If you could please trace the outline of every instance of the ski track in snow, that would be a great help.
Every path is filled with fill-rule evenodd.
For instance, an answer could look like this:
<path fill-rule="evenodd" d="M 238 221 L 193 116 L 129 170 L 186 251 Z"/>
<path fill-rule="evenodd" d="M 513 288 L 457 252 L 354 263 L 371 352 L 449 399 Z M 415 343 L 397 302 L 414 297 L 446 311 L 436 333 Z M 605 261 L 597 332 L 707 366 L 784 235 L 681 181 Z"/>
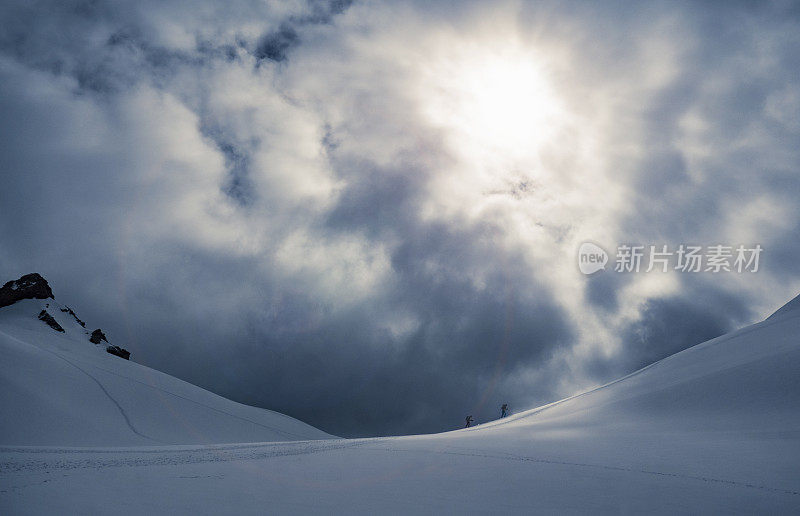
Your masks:
<path fill-rule="evenodd" d="M 302 438 L 303 436 L 275 428 L 228 412 L 199 402 L 145 382 L 102 368 L 93 365 L 94 368 L 109 374 L 137 383 L 180 399 L 208 409 L 255 425 L 285 436 L 295 438 Z M 294 418 L 268 409 L 263 409 L 287 419 L 294 420 Z M 161 443 L 164 444 L 175 444 L 173 443 Z"/>
<path fill-rule="evenodd" d="M 228 412 L 199 402 L 164 389 L 97 366 L 91 366 L 104 372 L 164 393 L 205 408 L 252 424 L 291 438 L 297 439 L 303 436 L 275 428 Z M 120 403 L 111 395 L 98 378 L 62 355 L 52 350 L 36 346 L 40 350 L 44 351 L 58 358 L 72 366 L 91 379 L 101 390 L 105 395 L 116 407 L 128 427 L 134 434 L 159 444 L 167 445 L 176 443 L 170 443 L 158 440 L 137 430 L 130 418 Z M 28 344 L 19 339 L 0 330 L 4 336 L 22 344 Z M 294 419 L 289 416 L 273 411 L 268 411 L 288 419 Z"/>
<path fill-rule="evenodd" d="M 105 395 L 116 407 L 127 425 L 132 432 L 139 436 L 157 443 L 164 444 L 169 444 L 144 434 L 136 429 L 127 413 L 118 401 L 114 398 L 97 378 L 76 364 L 59 354 L 47 349 L 40 348 L 69 364 L 94 381 Z"/>

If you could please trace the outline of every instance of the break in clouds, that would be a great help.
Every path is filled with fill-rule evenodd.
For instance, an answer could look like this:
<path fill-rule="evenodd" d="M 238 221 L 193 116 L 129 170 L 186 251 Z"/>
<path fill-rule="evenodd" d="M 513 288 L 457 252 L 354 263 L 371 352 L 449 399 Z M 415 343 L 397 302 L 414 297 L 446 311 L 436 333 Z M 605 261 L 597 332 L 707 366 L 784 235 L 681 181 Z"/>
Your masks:
<path fill-rule="evenodd" d="M 444 2 L 58 2 L 5 2 L 0 9 L 0 207 L 0 282 L 34 271 L 47 277 L 57 297 L 134 354 L 134 359 L 244 403 L 275 409 L 342 436 L 430 432 L 458 427 L 469 413 L 479 421 L 496 417 L 502 402 L 519 411 L 615 378 L 645 364 L 765 316 L 800 291 L 797 195 L 800 191 L 800 10 L 795 2 L 720 3 Z M 587 240 L 613 250 L 619 244 L 761 245 L 764 249 L 757 274 L 579 273 L 576 249 Z"/>

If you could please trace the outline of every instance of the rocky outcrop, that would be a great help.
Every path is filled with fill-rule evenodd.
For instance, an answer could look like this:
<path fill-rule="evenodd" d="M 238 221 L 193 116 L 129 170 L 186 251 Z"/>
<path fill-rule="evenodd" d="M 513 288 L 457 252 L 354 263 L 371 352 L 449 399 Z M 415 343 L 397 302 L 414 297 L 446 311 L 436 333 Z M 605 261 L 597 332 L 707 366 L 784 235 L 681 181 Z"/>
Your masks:
<path fill-rule="evenodd" d="M 54 298 L 51 288 L 45 279 L 39 273 L 31 273 L 23 276 L 17 280 L 7 282 L 0 289 L 0 308 L 11 305 L 23 299 L 43 299 Z M 89 340 L 94 344 L 99 344 L 104 341 L 107 345 L 106 350 L 109 353 L 127 360 L 130 360 L 130 352 L 123 348 L 109 343 L 106 336 L 102 330 L 98 328 L 91 333 Z M 53 329 L 59 332 L 65 333 L 64 329 L 47 310 L 41 310 L 37 318 L 44 322 Z M 86 325 L 69 306 L 60 307 L 61 312 L 71 315 L 79 325 L 85 328 Z M 46 303 L 45 308 L 50 308 L 50 304 Z"/>
<path fill-rule="evenodd" d="M 129 360 L 130 356 L 130 352 L 125 349 L 115 345 L 110 345 L 110 342 L 109 346 L 105 347 L 107 352 L 116 356 Z M 90 341 L 95 344 L 98 344 L 102 341 L 108 342 L 107 338 L 101 329 L 97 329 L 92 332 L 90 337 Z"/>
<path fill-rule="evenodd" d="M 0 289 L 0 307 L 8 306 L 22 299 L 41 299 L 54 298 L 51 288 L 45 279 L 37 273 L 31 273 L 23 276 L 17 280 L 10 281 L 4 284 Z"/>
<path fill-rule="evenodd" d="M 118 346 L 114 345 L 111 345 L 106 348 L 107 352 L 116 356 L 118 356 L 124 359 L 129 360 L 130 356 L 130 352 Z"/>
<path fill-rule="evenodd" d="M 80 325 L 85 328 L 85 322 L 79 319 L 75 313 L 70 307 L 66 306 L 64 307 L 66 308 L 61 308 L 61 312 L 67 313 L 71 315 L 76 321 Z"/>
<path fill-rule="evenodd" d="M 90 337 L 90 341 L 95 344 L 100 344 L 101 341 L 106 341 L 104 342 L 108 343 L 108 341 L 105 335 L 102 331 L 101 329 L 97 329 L 92 332 L 92 333 Z"/>
<path fill-rule="evenodd" d="M 46 323 L 53 329 L 60 332 L 66 332 L 60 325 L 46 310 L 42 310 L 38 315 L 38 319 Z"/>

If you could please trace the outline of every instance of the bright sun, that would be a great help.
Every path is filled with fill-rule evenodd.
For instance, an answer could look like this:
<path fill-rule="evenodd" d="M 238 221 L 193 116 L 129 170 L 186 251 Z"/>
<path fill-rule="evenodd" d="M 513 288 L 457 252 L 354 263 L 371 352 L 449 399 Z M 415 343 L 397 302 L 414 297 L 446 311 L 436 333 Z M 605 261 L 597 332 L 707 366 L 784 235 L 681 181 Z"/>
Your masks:
<path fill-rule="evenodd" d="M 559 122 L 560 104 L 548 81 L 540 60 L 533 53 L 517 50 L 486 52 L 464 56 L 449 56 L 438 61 L 428 72 L 426 88 L 427 92 L 426 113 L 432 123 L 446 130 L 450 145 L 462 152 L 480 154 L 499 154 L 506 160 L 516 160 L 537 153 L 541 145 L 552 133 L 554 127 Z"/>

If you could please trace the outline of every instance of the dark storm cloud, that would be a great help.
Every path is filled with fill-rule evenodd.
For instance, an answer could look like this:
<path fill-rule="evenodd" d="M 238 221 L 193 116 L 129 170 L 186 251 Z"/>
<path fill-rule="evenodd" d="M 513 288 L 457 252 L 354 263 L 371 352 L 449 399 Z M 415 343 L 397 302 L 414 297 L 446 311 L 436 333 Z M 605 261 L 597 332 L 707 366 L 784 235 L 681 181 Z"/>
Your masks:
<path fill-rule="evenodd" d="M 265 59 L 281 63 L 287 59 L 289 51 L 301 43 L 301 39 L 296 27 L 311 24 L 323 24 L 330 23 L 334 16 L 344 13 L 348 7 L 353 4 L 352 0 L 309 0 L 308 5 L 308 10 L 302 14 L 289 17 L 289 19 L 281 24 L 278 29 L 265 34 L 258 43 L 254 52 L 255 57 L 261 60 Z"/>
<path fill-rule="evenodd" d="M 250 145 L 229 141 L 226 137 L 225 131 L 221 129 L 207 126 L 201 126 L 201 132 L 213 141 L 224 157 L 227 176 L 226 180 L 221 186 L 222 191 L 241 206 L 247 206 L 254 201 L 255 190 L 252 185 L 250 155 L 249 149 Z"/>
<path fill-rule="evenodd" d="M 764 314 L 756 314 L 748 305 L 747 300 L 716 288 L 714 284 L 694 280 L 698 278 L 685 278 L 677 295 L 650 298 L 644 304 L 637 319 L 619 330 L 619 341 L 622 348 L 613 361 L 600 356 L 587 361 L 586 370 L 599 383 L 632 372 L 671 355 L 739 328 L 754 320 L 762 318 Z"/>
<path fill-rule="evenodd" d="M 244 205 L 251 203 L 251 196 L 252 188 L 249 183 L 248 173 L 249 163 L 248 155 L 233 145 L 228 143 L 222 143 L 219 147 L 225 156 L 230 175 L 228 181 L 223 186 L 223 191 Z"/>
<path fill-rule="evenodd" d="M 413 333 L 400 341 L 389 333 L 364 323 L 364 318 L 380 316 L 366 305 L 340 319 L 328 319 L 324 326 L 313 331 L 266 336 L 266 341 L 253 342 L 251 356 L 263 359 L 249 362 L 233 361 L 239 365 L 239 374 L 249 379 L 245 392 L 252 390 L 250 401 L 268 400 L 271 406 L 317 422 L 324 427 L 349 435 L 363 435 L 367 427 L 372 433 L 391 434 L 399 430 L 416 432 L 448 429 L 462 419 L 464 410 L 483 418 L 494 417 L 497 404 L 509 397 L 503 379 L 523 364 L 543 358 L 554 348 L 564 344 L 570 336 L 560 314 L 548 307 L 516 302 L 506 282 L 487 285 L 494 293 L 477 294 L 455 278 L 437 278 L 435 286 L 420 290 L 410 299 L 403 299 L 396 308 L 405 309 L 408 303 L 418 302 L 425 318 Z M 295 353 L 264 352 L 271 349 L 284 350 L 286 346 L 297 349 Z M 231 392 L 241 393 L 241 387 L 231 387 Z M 304 378 L 301 386 L 296 381 L 297 376 Z"/>
<path fill-rule="evenodd" d="M 268 59 L 274 61 L 281 62 L 286 60 L 288 50 L 300 43 L 299 36 L 293 27 L 287 23 L 283 23 L 278 30 L 268 34 L 259 42 L 254 55 L 259 59 Z"/>
<path fill-rule="evenodd" d="M 734 330 L 753 318 L 754 314 L 749 310 L 744 300 L 705 287 L 701 291 L 687 283 L 679 296 L 651 299 L 646 303 L 640 318 L 623 331 L 621 339 L 625 346 L 623 370 L 632 371 L 690 347 Z"/>
<path fill-rule="evenodd" d="M 197 4 L 189 11 L 178 3 L 58 2 L 0 7 L 0 129 L 1 281 L 37 270 L 48 278 L 56 294 L 140 361 L 232 398 L 284 412 L 339 435 L 367 435 L 445 430 L 459 425 L 468 412 L 480 420 L 494 418 L 501 402 L 520 410 L 631 370 L 758 318 L 756 308 L 775 301 L 751 282 L 747 289 L 716 275 L 681 279 L 676 292 L 634 291 L 641 278 L 605 272 L 588 278 L 567 277 L 560 248 L 581 223 L 565 209 L 562 220 L 538 221 L 559 208 L 528 170 L 515 171 L 485 193 L 490 207 L 479 212 L 452 209 L 460 193 L 436 181 L 460 163 L 420 113 L 414 74 L 424 73 L 430 34 L 467 36 L 487 22 L 494 34 L 521 31 L 533 41 L 557 40 L 571 50 L 577 75 L 572 87 L 620 102 L 601 142 L 614 150 L 635 146 L 636 152 L 603 156 L 612 171 L 606 176 L 631 188 L 624 207 L 613 205 L 603 184 L 589 185 L 587 204 L 621 213 L 610 233 L 624 241 L 654 244 L 741 238 L 760 240 L 767 247 L 758 282 L 789 283 L 797 273 L 796 244 L 797 142 L 797 11 L 787 5 L 660 8 L 656 3 L 595 7 L 580 3 L 499 5 L 488 11 L 480 3 L 424 2 L 393 7 L 336 1 L 332 2 Z M 613 329 L 617 353 L 599 353 L 590 316 Z M 547 206 L 523 232 L 511 226 L 513 218 L 543 199 Z M 736 215 L 757 197 L 744 222 Z M 470 182 L 464 171 L 456 185 Z"/>
<path fill-rule="evenodd" d="M 629 282 L 630 277 L 625 275 L 603 274 L 595 274 L 587 278 L 585 293 L 587 302 L 605 312 L 612 312 L 617 310 L 619 306 L 618 294 L 622 286 Z M 613 268 L 613 265 L 607 266 L 609 271 Z"/>

